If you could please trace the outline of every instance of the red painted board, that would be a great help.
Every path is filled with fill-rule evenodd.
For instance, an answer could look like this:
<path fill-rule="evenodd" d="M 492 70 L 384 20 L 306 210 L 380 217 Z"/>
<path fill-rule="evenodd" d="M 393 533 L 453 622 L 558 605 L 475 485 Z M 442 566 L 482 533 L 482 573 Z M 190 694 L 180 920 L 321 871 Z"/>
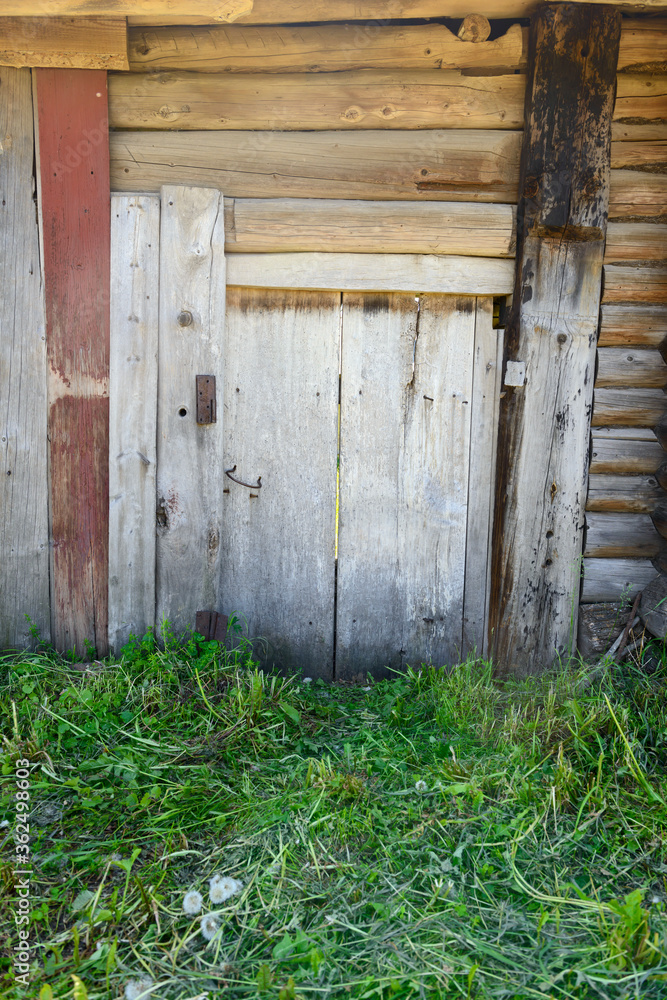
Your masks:
<path fill-rule="evenodd" d="M 85 653 L 85 639 L 94 644 L 99 656 L 107 651 L 108 589 L 108 521 L 110 200 L 108 125 L 106 71 L 91 70 L 35 69 L 39 148 L 40 206 L 44 253 L 44 273 L 49 381 L 50 494 L 53 556 L 52 569 L 53 640 L 56 647 Z"/>

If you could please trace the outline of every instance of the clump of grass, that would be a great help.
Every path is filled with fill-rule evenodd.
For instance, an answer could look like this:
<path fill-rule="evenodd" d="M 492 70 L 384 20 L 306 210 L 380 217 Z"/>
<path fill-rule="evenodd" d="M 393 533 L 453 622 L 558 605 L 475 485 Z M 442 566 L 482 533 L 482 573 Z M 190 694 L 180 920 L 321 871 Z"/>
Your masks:
<path fill-rule="evenodd" d="M 182 642 L 165 629 L 160 642 L 151 634 L 128 645 L 119 661 L 86 671 L 49 650 L 6 655 L 1 659 L 0 710 L 11 723 L 4 740 L 2 770 L 8 780 L 2 806 L 11 820 L 14 760 L 31 759 L 33 995 L 80 1000 L 119 997 L 127 990 L 164 998 L 411 998 L 659 998 L 667 990 L 667 942 L 665 836 L 667 821 L 667 672 L 664 661 L 650 677 L 631 665 L 614 667 L 587 687 L 583 666 L 520 683 L 496 682 L 490 664 L 471 659 L 448 671 L 427 666 L 362 689 L 267 675 L 252 659 L 252 645 L 238 633 L 231 649 L 193 637 Z M 7 859 L 2 870 L 5 902 L 13 897 L 12 869 Z M 4 983 L 11 988 L 11 963 L 4 959 Z M 6 829 L 5 858 L 13 853 L 11 831 Z M 5 938 L 11 950 L 15 929 L 8 921 Z"/>

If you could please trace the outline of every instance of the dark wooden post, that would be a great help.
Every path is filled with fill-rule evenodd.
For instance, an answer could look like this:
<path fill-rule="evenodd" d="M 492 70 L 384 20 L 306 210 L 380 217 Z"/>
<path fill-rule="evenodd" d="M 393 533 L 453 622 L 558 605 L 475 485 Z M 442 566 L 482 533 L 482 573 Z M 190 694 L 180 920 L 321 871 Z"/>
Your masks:
<path fill-rule="evenodd" d="M 108 520 L 110 204 L 106 71 L 90 70 L 39 69 L 35 70 L 39 135 L 40 211 L 42 221 L 47 339 L 51 533 L 53 549 L 52 572 L 52 639 L 57 648 L 85 651 L 85 639 L 93 643 L 100 655 L 107 650 L 108 588 Z"/>
<path fill-rule="evenodd" d="M 531 21 L 528 77 L 518 219 L 515 293 L 506 335 L 504 397 L 501 408 L 490 618 L 491 646 L 499 671 L 521 674 L 535 672 L 552 664 L 557 656 L 568 654 L 576 629 L 599 304 L 608 205 L 611 127 L 621 22 L 618 8 L 579 3 L 551 5 L 538 9 Z"/>

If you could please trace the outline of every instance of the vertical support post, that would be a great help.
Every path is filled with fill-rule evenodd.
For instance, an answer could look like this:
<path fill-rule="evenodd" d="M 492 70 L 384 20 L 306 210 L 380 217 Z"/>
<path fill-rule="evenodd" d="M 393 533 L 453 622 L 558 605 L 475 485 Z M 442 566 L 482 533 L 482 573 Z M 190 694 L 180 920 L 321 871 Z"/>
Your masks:
<path fill-rule="evenodd" d="M 46 311 L 48 376 L 48 416 L 52 552 L 52 638 L 57 648 L 85 651 L 85 640 L 94 644 L 99 656 L 107 651 L 108 580 L 109 302 L 110 265 L 109 158 L 106 71 L 39 69 L 35 71 L 39 148 L 40 202 Z"/>
<path fill-rule="evenodd" d="M 505 341 L 505 396 L 501 406 L 490 620 L 494 657 L 500 671 L 522 675 L 549 667 L 557 656 L 567 656 L 576 631 L 587 475 L 587 460 L 609 186 L 611 125 L 621 20 L 620 10 L 608 6 L 567 3 L 542 7 L 532 17 L 518 219 L 515 293 Z M 525 364 L 525 383 L 517 376 Z"/>

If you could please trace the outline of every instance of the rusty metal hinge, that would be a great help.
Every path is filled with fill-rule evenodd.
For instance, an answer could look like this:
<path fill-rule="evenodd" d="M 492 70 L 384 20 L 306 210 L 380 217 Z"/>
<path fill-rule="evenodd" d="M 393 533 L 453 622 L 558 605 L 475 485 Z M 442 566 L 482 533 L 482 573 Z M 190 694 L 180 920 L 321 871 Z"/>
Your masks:
<path fill-rule="evenodd" d="M 212 375 L 196 375 L 196 382 L 197 414 L 197 424 L 202 425 L 215 423 L 217 418 L 216 415 L 216 378 Z"/>

